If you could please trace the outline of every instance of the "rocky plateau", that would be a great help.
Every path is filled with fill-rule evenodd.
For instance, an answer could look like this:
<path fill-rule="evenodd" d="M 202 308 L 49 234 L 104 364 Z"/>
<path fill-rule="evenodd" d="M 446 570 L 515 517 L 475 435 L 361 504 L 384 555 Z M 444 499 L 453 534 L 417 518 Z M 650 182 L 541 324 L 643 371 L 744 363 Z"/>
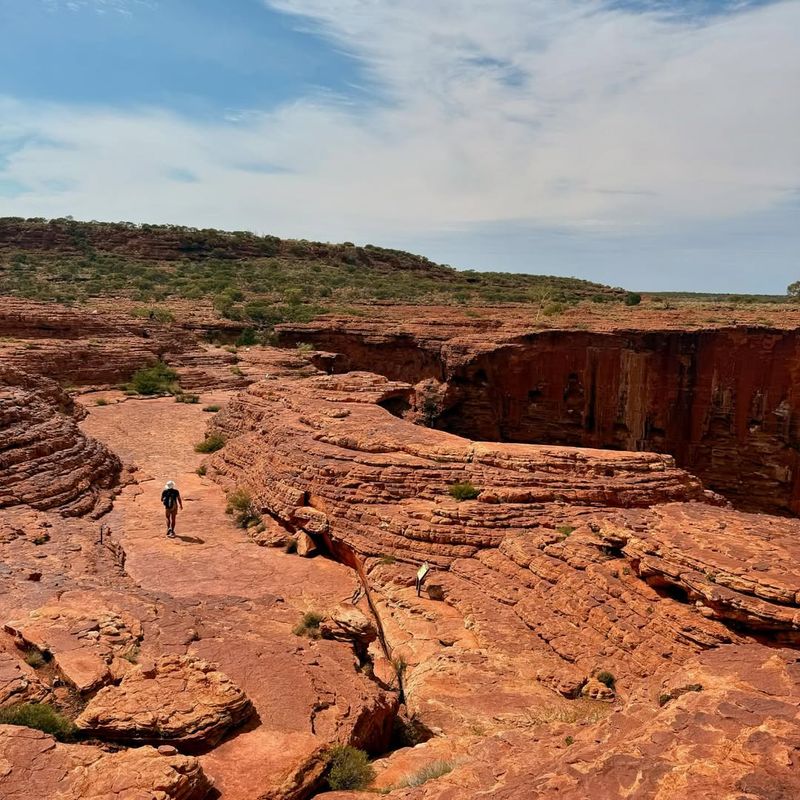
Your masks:
<path fill-rule="evenodd" d="M 483 309 L 480 317 L 389 308 L 378 317 L 335 317 L 279 327 L 280 347 L 224 348 L 207 343 L 215 320 L 197 309 L 170 322 L 133 318 L 124 306 L 66 307 L 0 297 L 0 722 L 0 776 L 0 796 L 12 800 L 212 800 L 364 800 L 379 792 L 401 800 L 562 798 L 566 800 L 668 800 L 690 793 L 716 800 L 788 800 L 800 794 L 800 553 L 797 379 L 800 320 L 766 327 L 740 323 L 620 326 L 598 321 L 584 330 L 541 329 L 509 313 Z M 127 396 L 119 387 L 138 368 L 159 359 L 176 369 L 183 389 L 200 394 L 199 403 Z M 364 790 L 328 791 L 331 753 L 344 744 L 368 752 L 376 777 Z M 175 540 L 166 538 L 159 494 L 166 479 L 175 479 L 184 498 Z M 51 734 L 13 721 L 13 711 L 50 707 L 66 725 Z M 207 456 L 194 447 L 212 432 L 224 446 Z M 414 579 L 423 563 L 431 569 L 418 592 Z M 114 247 L 136 248 L 135 237 L 122 238 Z"/>

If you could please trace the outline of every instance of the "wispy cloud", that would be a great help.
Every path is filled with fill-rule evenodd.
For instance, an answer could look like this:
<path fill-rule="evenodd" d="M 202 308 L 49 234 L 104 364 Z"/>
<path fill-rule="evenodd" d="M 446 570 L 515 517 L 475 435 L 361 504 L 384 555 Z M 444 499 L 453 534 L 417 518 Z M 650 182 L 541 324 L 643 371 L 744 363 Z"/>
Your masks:
<path fill-rule="evenodd" d="M 782 206 L 800 184 L 800 47 L 800 1 L 785 0 L 768 4 L 727 3 L 725 13 L 707 14 L 698 4 L 686 15 L 690 2 L 612 3 L 588 0 L 271 0 L 270 7 L 295 16 L 298 26 L 314 30 L 359 60 L 366 81 L 376 90 L 369 106 L 333 96 L 302 97 L 269 113 L 232 114 L 214 124 L 189 120 L 163 110 L 128 111 L 36 105 L 9 98 L 0 105 L 0 138 L 58 136 L 68 154 L 34 140 L 7 156 L 0 177 L 33 189 L 11 202 L 0 196 L 0 212 L 171 220 L 268 230 L 283 234 L 359 240 L 422 237 L 510 221 L 555 229 L 619 234 L 760 214 Z M 66 192 L 47 191 L 48 179 L 73 188 Z M 173 179 L 178 169 L 194 177 L 192 184 Z"/>

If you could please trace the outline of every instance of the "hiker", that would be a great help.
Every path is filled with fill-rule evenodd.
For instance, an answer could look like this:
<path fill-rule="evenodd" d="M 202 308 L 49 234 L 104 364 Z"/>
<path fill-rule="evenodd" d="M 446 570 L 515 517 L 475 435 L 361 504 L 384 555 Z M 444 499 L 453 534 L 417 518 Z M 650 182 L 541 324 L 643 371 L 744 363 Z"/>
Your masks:
<path fill-rule="evenodd" d="M 167 526 L 167 536 L 174 539 L 175 533 L 175 527 L 178 508 L 183 509 L 181 495 L 174 482 L 170 480 L 165 485 L 161 495 L 161 502 L 165 506 Z"/>

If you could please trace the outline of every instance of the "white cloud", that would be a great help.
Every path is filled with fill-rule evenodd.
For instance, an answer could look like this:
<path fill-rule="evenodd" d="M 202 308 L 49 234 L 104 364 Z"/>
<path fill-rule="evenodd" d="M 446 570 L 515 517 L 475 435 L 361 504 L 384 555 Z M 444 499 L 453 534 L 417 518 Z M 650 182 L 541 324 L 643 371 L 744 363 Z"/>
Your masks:
<path fill-rule="evenodd" d="M 218 225 L 321 238 L 363 240 L 446 230 L 466 230 L 478 224 L 517 220 L 541 226 L 617 232 L 758 213 L 782 203 L 800 184 L 800 47 L 800 1 L 790 0 L 701 22 L 611 9 L 596 0 L 275 0 L 269 4 L 322 32 L 360 60 L 382 97 L 369 107 L 308 97 L 269 113 L 232 114 L 217 124 L 187 120 L 160 110 L 126 111 L 33 105 L 9 98 L 0 104 L 0 138 L 34 137 L 9 157 L 0 177 L 31 190 L 13 198 L 0 197 L 0 213 L 130 219 Z M 195 182 L 174 180 L 179 173 L 194 175 Z"/>

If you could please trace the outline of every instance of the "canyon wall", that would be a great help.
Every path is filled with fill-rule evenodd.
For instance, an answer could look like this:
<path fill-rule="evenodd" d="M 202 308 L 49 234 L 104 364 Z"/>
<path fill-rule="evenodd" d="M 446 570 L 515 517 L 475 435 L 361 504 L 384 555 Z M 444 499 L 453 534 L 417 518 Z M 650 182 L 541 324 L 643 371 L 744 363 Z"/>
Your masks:
<path fill-rule="evenodd" d="M 3 365 L 0 369 L 0 509 L 18 505 L 28 505 L 37 509 L 57 509 L 66 515 L 78 515 L 97 510 L 107 510 L 109 503 L 109 491 L 117 482 L 121 468 L 120 460 L 100 443 L 84 435 L 76 423 L 86 414 L 54 381 Z"/>
<path fill-rule="evenodd" d="M 447 386 L 437 427 L 474 439 L 662 452 L 674 455 L 678 464 L 701 477 L 708 487 L 729 497 L 739 508 L 783 514 L 800 512 L 800 426 L 798 382 L 800 375 L 800 333 L 762 328 L 726 328 L 691 331 L 539 331 L 492 344 L 490 336 L 443 340 L 398 333 L 384 335 L 308 325 L 287 327 L 280 334 L 286 343 L 305 341 L 341 355 L 329 361 L 331 370 L 372 369 L 392 379 L 413 382 L 434 378 Z"/>

